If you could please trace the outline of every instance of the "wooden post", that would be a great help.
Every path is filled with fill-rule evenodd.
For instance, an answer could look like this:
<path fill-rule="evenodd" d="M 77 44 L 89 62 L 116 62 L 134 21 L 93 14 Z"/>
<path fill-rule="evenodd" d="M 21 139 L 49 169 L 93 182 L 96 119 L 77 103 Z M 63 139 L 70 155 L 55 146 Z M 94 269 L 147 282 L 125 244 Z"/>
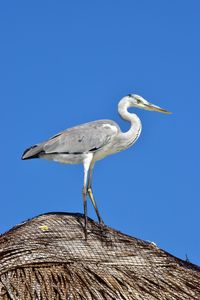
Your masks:
<path fill-rule="evenodd" d="M 88 240 L 84 241 L 84 221 L 83 216 L 79 214 L 57 213 L 50 213 L 38 216 L 17 226 L 0 236 L 0 300 L 10 299 L 15 300 L 51 299 L 72 300 L 115 300 L 128 300 L 183 299 L 187 300 L 200 299 L 200 268 L 188 262 L 179 259 L 160 249 L 154 244 L 128 236 L 108 227 L 102 227 L 92 220 L 88 221 Z"/>

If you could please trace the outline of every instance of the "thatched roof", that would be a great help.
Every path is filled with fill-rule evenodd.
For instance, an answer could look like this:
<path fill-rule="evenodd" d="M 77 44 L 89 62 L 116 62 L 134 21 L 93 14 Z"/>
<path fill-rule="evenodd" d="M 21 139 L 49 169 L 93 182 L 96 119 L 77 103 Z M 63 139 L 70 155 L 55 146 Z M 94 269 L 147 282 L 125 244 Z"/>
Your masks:
<path fill-rule="evenodd" d="M 200 268 L 188 262 L 181 260 L 158 248 L 155 244 L 137 239 L 123 234 L 109 227 L 101 228 L 96 222 L 89 220 L 88 228 L 89 232 L 87 241 L 85 241 L 83 227 L 84 222 L 83 216 L 78 214 L 52 213 L 36 217 L 17 226 L 0 236 L 0 300 L 15 299 L 19 300 L 40 299 L 51 299 L 76 300 L 82 299 L 93 300 L 110 299 L 126 300 L 143 299 L 147 300 L 160 299 L 185 299 L 189 300 L 200 299 Z"/>

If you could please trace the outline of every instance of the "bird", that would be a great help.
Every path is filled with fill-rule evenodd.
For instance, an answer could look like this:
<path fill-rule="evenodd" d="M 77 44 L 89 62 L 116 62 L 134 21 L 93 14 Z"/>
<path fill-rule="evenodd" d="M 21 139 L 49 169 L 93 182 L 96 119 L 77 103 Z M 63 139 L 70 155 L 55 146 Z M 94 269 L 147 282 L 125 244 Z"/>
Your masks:
<path fill-rule="evenodd" d="M 65 164 L 83 164 L 84 172 L 82 194 L 84 213 L 84 226 L 85 238 L 87 241 L 87 227 L 88 223 L 87 208 L 87 198 L 88 194 L 96 213 L 99 223 L 103 226 L 104 224 L 98 209 L 92 189 L 92 179 L 93 169 L 96 161 L 100 160 L 109 155 L 117 153 L 131 147 L 136 142 L 140 135 L 142 127 L 139 117 L 135 113 L 131 113 L 127 110 L 132 107 L 166 114 L 170 114 L 170 112 L 149 102 L 142 97 L 136 94 L 129 94 L 121 99 L 118 104 L 118 113 L 123 120 L 130 122 L 130 129 L 123 133 L 117 123 L 111 120 L 99 120 L 86 123 L 67 129 L 55 135 L 43 142 L 32 146 L 25 150 L 22 156 L 22 160 L 37 158 L 41 158 L 58 162 Z"/>

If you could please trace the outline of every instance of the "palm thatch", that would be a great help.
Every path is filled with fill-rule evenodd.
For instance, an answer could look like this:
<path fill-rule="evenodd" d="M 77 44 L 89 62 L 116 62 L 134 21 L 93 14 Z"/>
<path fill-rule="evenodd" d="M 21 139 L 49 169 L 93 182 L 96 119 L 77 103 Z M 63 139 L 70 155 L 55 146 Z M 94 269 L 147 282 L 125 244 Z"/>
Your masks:
<path fill-rule="evenodd" d="M 102 227 L 90 219 L 88 226 L 89 231 L 88 240 L 84 240 L 83 226 L 84 222 L 83 216 L 79 214 L 51 213 L 38 216 L 15 227 L 0 237 L 0 300 L 12 299 L 13 300 L 46 299 L 79 300 L 83 299 L 92 300 L 114 299 L 123 300 L 128 299 L 132 300 L 177 299 L 200 299 L 200 268 L 188 262 L 181 260 L 158 248 L 155 244 L 137 239 L 123 234 L 109 227 Z"/>

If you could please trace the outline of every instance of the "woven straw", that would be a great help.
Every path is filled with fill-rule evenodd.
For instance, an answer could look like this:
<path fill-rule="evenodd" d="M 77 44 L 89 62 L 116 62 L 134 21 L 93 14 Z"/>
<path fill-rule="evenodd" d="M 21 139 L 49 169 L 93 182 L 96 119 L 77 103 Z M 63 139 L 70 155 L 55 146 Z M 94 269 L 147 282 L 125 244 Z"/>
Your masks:
<path fill-rule="evenodd" d="M 0 300 L 10 299 L 15 300 L 50 299 L 63 300 L 99 300 L 108 299 L 130 300 L 181 299 L 189 300 L 200 299 L 200 268 L 190 263 L 179 259 L 160 249 L 154 244 L 128 236 L 108 227 L 102 227 L 90 219 L 88 223 L 88 240 L 85 242 L 83 229 L 84 223 L 83 215 L 78 214 L 56 213 L 50 213 L 36 217 L 17 226 L 0 236 Z"/>

